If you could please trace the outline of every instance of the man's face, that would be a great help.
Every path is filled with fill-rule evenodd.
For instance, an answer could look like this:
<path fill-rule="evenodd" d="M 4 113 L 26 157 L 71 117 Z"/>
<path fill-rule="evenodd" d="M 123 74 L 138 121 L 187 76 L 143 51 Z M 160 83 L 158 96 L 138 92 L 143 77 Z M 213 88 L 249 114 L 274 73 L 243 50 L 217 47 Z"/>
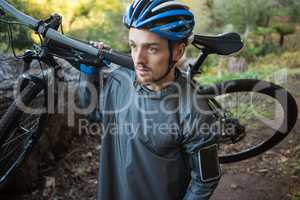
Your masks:
<path fill-rule="evenodd" d="M 135 69 L 138 81 L 143 84 L 152 82 L 158 79 L 167 72 L 169 63 L 169 55 L 168 41 L 149 31 L 132 28 L 130 28 L 129 35 L 129 43 L 131 50 L 131 54 L 135 65 Z"/>

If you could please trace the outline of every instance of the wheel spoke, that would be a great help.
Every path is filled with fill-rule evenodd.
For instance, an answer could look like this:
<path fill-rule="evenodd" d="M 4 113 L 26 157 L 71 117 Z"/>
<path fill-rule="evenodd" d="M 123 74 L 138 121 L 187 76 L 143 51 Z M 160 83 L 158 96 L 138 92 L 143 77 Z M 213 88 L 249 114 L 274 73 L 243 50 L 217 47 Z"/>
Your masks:
<path fill-rule="evenodd" d="M 26 130 L 27 129 L 21 129 L 26 131 L 20 135 L 19 135 L 13 139 L 8 141 L 8 142 L 5 143 L 1 146 L 3 147 L 7 146 L 17 140 L 18 140 L 29 133 L 31 132 Z"/>
<path fill-rule="evenodd" d="M 40 127 L 40 125 L 42 114 L 32 114 L 26 113 L 18 109 L 16 102 L 12 102 L 7 110 L 6 115 L 9 122 L 14 124 L 8 124 L 7 128 L 1 138 L 0 149 L 0 183 L 4 182 L 10 175 L 13 170 L 20 164 L 24 157 L 29 151 L 32 146 L 33 136 Z M 45 104 L 44 91 L 42 87 L 32 82 L 30 82 L 22 91 L 20 95 L 16 98 L 24 100 L 24 104 L 30 107 L 35 108 L 39 108 L 44 107 Z"/>
<path fill-rule="evenodd" d="M 283 93 L 287 95 L 287 98 L 280 98 L 276 99 L 276 91 L 284 89 L 269 82 L 249 79 L 250 80 L 234 80 L 223 83 L 211 87 L 213 92 L 215 88 L 224 88 L 227 84 L 230 85 L 230 92 L 226 92 L 218 95 L 214 98 L 226 113 L 226 118 L 225 122 L 230 123 L 232 122 L 239 129 L 234 129 L 234 135 L 228 135 L 224 134 L 224 143 L 220 143 L 220 149 L 219 154 L 221 163 L 237 161 L 252 157 L 261 153 L 271 148 L 282 140 L 293 127 L 297 119 L 297 106 L 292 96 L 286 91 Z M 287 116 L 287 112 L 289 115 L 288 127 L 283 130 L 278 131 L 278 129 L 282 127 L 282 123 L 287 121 L 283 118 Z M 258 85 L 265 89 L 258 91 L 253 91 L 253 87 L 255 89 Z M 231 145 L 227 143 L 231 141 Z M 286 102 L 287 99 L 290 102 Z M 239 137 L 240 135 L 245 137 Z M 231 136 L 235 136 L 232 139 Z"/>

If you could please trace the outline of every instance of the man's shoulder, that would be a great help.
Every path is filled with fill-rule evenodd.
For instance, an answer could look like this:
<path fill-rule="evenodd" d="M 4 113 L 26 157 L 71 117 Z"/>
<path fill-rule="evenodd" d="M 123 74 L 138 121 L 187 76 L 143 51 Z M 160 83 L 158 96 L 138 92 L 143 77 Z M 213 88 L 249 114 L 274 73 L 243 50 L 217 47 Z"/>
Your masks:
<path fill-rule="evenodd" d="M 129 69 L 124 67 L 116 66 L 118 67 L 114 67 L 107 75 L 107 78 L 111 83 L 116 84 L 121 84 L 132 83 L 132 82 L 134 78 L 135 74 L 134 70 Z"/>
<path fill-rule="evenodd" d="M 181 110 L 183 115 L 197 115 L 205 113 L 211 109 L 208 105 L 209 97 L 206 95 L 200 95 L 199 92 L 201 85 L 197 81 L 193 81 L 189 80 L 187 74 L 183 73 L 180 73 L 180 75 L 177 80 L 180 85 L 181 90 L 180 91 L 180 104 Z"/>

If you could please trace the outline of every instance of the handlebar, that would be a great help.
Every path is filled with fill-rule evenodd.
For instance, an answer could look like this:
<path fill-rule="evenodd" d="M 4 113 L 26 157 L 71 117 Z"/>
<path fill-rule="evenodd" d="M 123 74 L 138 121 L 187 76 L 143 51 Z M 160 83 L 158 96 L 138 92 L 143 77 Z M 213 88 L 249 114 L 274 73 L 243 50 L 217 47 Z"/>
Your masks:
<path fill-rule="evenodd" d="M 83 42 L 78 41 L 70 38 L 47 26 L 45 22 L 37 20 L 30 16 L 29 16 L 22 12 L 18 10 L 14 7 L 5 1 L 4 0 L 0 0 L 0 6 L 5 11 L 9 13 L 15 17 L 18 21 L 32 29 L 45 37 L 54 41 L 78 50 L 109 61 L 122 66 L 132 69 L 134 65 L 133 61 L 131 57 L 112 50 L 99 49 L 92 46 Z"/>
<path fill-rule="evenodd" d="M 99 49 L 92 46 L 76 40 L 70 38 L 58 32 L 53 29 L 49 28 L 45 35 L 45 37 L 55 41 L 59 43 L 63 44 L 87 53 L 97 57 L 105 59 L 118 65 L 120 65 L 129 68 L 133 68 L 134 65 L 131 57 L 126 55 L 124 55 L 118 52 L 115 52 L 112 50 Z"/>
<path fill-rule="evenodd" d="M 0 0 L 0 5 L 3 9 L 5 11 L 11 14 L 16 18 L 23 24 L 28 26 L 33 29 L 36 29 L 38 25 L 38 20 L 34 19 L 33 17 L 29 16 L 24 13 L 21 12 L 11 5 L 5 1 L 4 0 Z"/>

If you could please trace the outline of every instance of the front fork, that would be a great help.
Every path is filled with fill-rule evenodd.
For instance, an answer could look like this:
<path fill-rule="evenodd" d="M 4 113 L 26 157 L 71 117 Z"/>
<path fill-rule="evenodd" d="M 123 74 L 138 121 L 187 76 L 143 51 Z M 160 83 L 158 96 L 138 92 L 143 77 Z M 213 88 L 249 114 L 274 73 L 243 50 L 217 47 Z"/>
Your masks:
<path fill-rule="evenodd" d="M 42 56 L 41 62 L 42 61 L 48 66 L 47 70 L 44 70 L 44 74 L 43 74 L 46 79 L 45 81 L 47 90 L 46 89 L 47 103 L 47 108 L 49 113 L 54 113 L 58 112 L 59 113 L 63 112 L 63 108 L 62 105 L 59 105 L 59 96 L 64 95 L 63 93 L 65 88 L 64 87 L 66 86 L 62 86 L 61 83 L 65 83 L 63 71 L 63 68 L 56 61 L 52 56 L 50 56 L 46 53 L 43 54 L 46 56 Z M 44 49 L 45 53 L 48 50 Z"/>
<path fill-rule="evenodd" d="M 41 55 L 36 53 L 33 51 L 29 50 L 25 52 L 23 59 L 23 66 L 21 78 L 18 83 L 18 93 L 22 92 L 24 88 L 30 84 L 34 84 L 43 85 L 44 89 L 45 102 L 45 106 L 48 107 L 48 102 L 54 102 L 54 104 L 51 104 L 53 108 L 47 108 L 53 110 L 56 104 L 58 94 L 57 93 L 57 82 L 55 82 L 61 80 L 64 78 L 58 75 L 61 71 L 61 66 L 57 64 L 53 57 L 51 56 L 39 56 Z M 47 66 L 51 66 L 46 69 L 41 69 L 41 73 L 38 75 L 31 75 L 29 70 L 31 66 L 33 60 L 39 60 L 47 64 Z"/>
<path fill-rule="evenodd" d="M 23 60 L 23 66 L 21 78 L 18 83 L 19 85 L 19 92 L 23 91 L 23 90 L 29 83 L 40 84 L 44 85 L 44 86 L 46 90 L 47 81 L 43 79 L 43 77 L 31 75 L 30 76 L 29 71 L 30 67 L 33 60 L 38 58 L 36 54 L 33 51 L 27 50 L 24 55 Z"/>

